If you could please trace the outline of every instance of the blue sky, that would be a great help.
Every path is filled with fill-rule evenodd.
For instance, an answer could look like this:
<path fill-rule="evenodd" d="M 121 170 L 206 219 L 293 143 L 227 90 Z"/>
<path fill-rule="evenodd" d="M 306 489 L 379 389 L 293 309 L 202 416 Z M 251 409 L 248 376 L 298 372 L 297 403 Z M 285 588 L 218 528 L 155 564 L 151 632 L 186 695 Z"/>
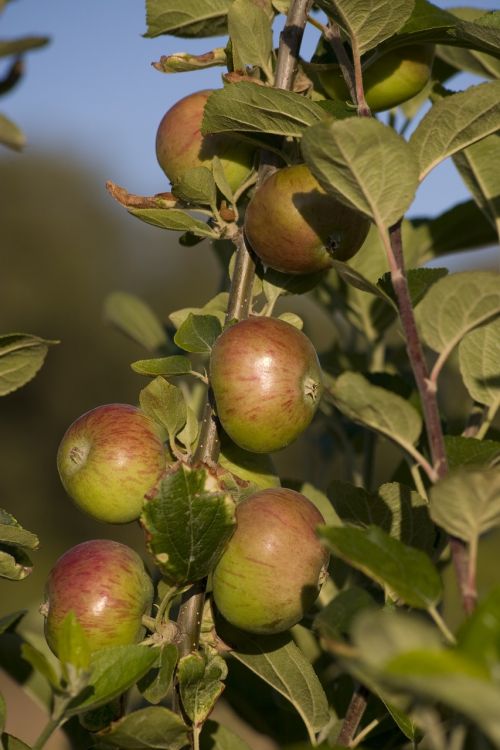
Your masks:
<path fill-rule="evenodd" d="M 0 110 L 23 126 L 28 139 L 27 151 L 48 147 L 56 147 L 75 154 L 83 162 L 96 166 L 102 175 L 138 194 L 151 194 L 167 189 L 166 179 L 156 162 L 154 143 L 157 126 L 165 111 L 184 95 L 202 88 L 220 86 L 220 69 L 174 75 L 160 74 L 150 64 L 162 55 L 180 51 L 204 52 L 221 42 L 216 39 L 190 40 L 168 37 L 145 39 L 145 12 L 143 3 L 120 0 L 86 0 L 82 3 L 60 0 L 12 0 L 0 17 L 0 38 L 10 38 L 27 34 L 43 34 L 52 37 L 51 45 L 27 56 L 27 73 L 24 81 L 0 102 Z M 447 163 L 433 172 L 419 192 L 410 214 L 436 214 L 468 196 L 451 163 Z M 497 0 L 483 0 L 479 3 L 469 0 L 468 5 L 489 9 L 498 8 Z M 460 88 L 473 81 L 468 77 L 462 79 Z M 312 30 L 308 39 L 309 49 L 316 33 Z M 442 8 L 458 3 L 438 2 Z"/>

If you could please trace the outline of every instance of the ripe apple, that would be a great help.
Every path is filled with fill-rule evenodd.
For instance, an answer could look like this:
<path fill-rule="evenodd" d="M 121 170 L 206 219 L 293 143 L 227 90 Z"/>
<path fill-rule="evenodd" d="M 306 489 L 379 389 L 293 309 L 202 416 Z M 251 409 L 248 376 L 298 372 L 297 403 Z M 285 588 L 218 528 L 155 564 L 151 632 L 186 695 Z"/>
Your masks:
<path fill-rule="evenodd" d="M 213 90 L 203 90 L 189 95 L 178 101 L 162 118 L 156 136 L 156 151 L 158 162 L 174 187 L 188 169 L 203 166 L 210 168 L 214 155 L 220 158 L 227 182 L 234 192 L 249 174 L 253 164 L 255 149 L 250 145 L 228 134 L 214 134 L 202 135 L 201 128 L 205 104 Z"/>
<path fill-rule="evenodd" d="M 45 601 L 40 610 L 45 616 L 45 633 L 47 642 L 53 653 L 58 654 L 63 620 L 72 610 L 87 636 L 91 652 L 104 647 L 137 643 L 143 636 L 142 616 L 150 613 L 153 599 L 153 585 L 138 554 L 127 546 L 112 540 L 98 539 L 84 542 L 70 549 L 59 558 L 49 575 L 45 591 Z"/>
<path fill-rule="evenodd" d="M 161 427 L 138 408 L 124 404 L 111 404 L 98 407 L 82 415 L 67 430 L 60 444 L 57 455 L 57 465 L 63 486 L 76 505 L 97 520 L 113 523 L 126 523 L 137 519 L 141 513 L 145 495 L 158 480 L 166 466 L 167 458 Z"/>
<path fill-rule="evenodd" d="M 295 274 L 313 273 L 330 267 L 333 259 L 344 261 L 353 256 L 364 242 L 370 227 L 370 221 L 325 192 L 305 164 L 297 164 L 277 171 L 268 178 L 255 193 L 247 208 L 245 219 L 245 233 L 254 251 L 267 266 L 286 273 Z"/>
<path fill-rule="evenodd" d="M 269 453 L 285 447 L 297 438 L 310 423 L 318 406 L 322 393 L 321 371 L 316 352 L 310 340 L 300 331 L 284 321 L 266 317 L 253 317 L 237 323 L 224 330 L 214 344 L 210 362 L 210 381 L 216 403 L 217 415 L 225 431 L 236 444 L 245 450 L 261 453 Z"/>
<path fill-rule="evenodd" d="M 227 621 L 245 631 L 262 634 L 278 633 L 296 624 L 314 603 L 326 574 L 329 555 L 315 534 L 316 525 L 324 523 L 324 519 L 314 504 L 301 494 L 289 489 L 278 488 L 259 491 L 241 502 L 236 509 L 237 526 L 213 572 L 213 598 L 218 609 Z"/>
<path fill-rule="evenodd" d="M 368 105 L 373 112 L 383 111 L 397 106 L 419 94 L 430 79 L 435 49 L 433 45 L 412 45 L 393 49 L 372 62 L 368 61 L 363 67 L 363 79 L 365 99 Z M 327 95 L 335 99 L 347 100 L 351 98 L 339 68 L 336 66 L 329 69 L 317 70 L 320 83 Z"/>

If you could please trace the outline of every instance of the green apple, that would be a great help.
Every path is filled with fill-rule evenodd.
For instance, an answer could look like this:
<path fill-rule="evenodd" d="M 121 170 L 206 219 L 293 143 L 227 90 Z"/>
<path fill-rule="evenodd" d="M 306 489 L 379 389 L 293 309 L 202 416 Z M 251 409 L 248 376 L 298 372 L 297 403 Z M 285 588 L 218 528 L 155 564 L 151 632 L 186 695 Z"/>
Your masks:
<path fill-rule="evenodd" d="M 234 136 L 226 134 L 216 134 L 202 135 L 201 128 L 205 104 L 213 90 L 204 90 L 189 95 L 178 101 L 162 118 L 156 136 L 156 151 L 158 162 L 173 186 L 178 182 L 189 169 L 202 166 L 210 168 L 213 157 L 217 156 L 221 161 L 227 182 L 234 192 L 250 173 L 254 160 L 255 148 Z"/>
<path fill-rule="evenodd" d="M 303 274 L 316 272 L 330 267 L 333 259 L 345 261 L 354 255 L 364 242 L 370 227 L 370 221 L 325 192 L 305 164 L 298 164 L 278 170 L 268 178 L 254 194 L 248 206 L 245 217 L 245 234 L 252 248 L 264 264 L 279 271 L 292 274 Z"/>
<path fill-rule="evenodd" d="M 153 598 L 153 585 L 141 559 L 135 551 L 116 541 L 98 539 L 84 542 L 70 549 L 59 558 L 49 575 L 45 591 L 45 601 L 40 610 L 45 616 L 45 634 L 48 645 L 55 654 L 59 653 L 63 622 L 68 613 L 73 611 L 87 638 L 91 652 L 106 647 L 138 643 L 143 636 L 142 616 L 150 614 Z"/>
<path fill-rule="evenodd" d="M 329 555 L 315 534 L 316 526 L 325 522 L 314 504 L 301 494 L 289 489 L 278 488 L 259 491 L 241 502 L 236 509 L 237 526 L 214 570 L 212 580 L 213 598 L 218 610 L 229 623 L 243 630 L 260 634 L 279 633 L 298 623 L 314 603 L 326 574 Z"/>
<path fill-rule="evenodd" d="M 69 427 L 62 439 L 57 454 L 57 465 L 60 477 L 65 490 L 78 507 L 97 520 L 113 523 L 126 523 L 137 519 L 141 513 L 145 495 L 156 483 L 166 468 L 167 455 L 163 440 L 163 432 L 160 426 L 138 408 L 125 404 L 110 404 L 98 407 L 82 415 Z"/>
<path fill-rule="evenodd" d="M 322 393 L 321 369 L 315 349 L 305 334 L 284 321 L 266 317 L 253 317 L 226 328 L 216 341 L 210 359 L 210 381 L 216 403 L 217 415 L 226 433 L 240 448 L 257 453 L 269 453 L 283 448 L 295 440 L 309 425 L 317 409 Z"/>
<path fill-rule="evenodd" d="M 372 112 L 377 112 L 393 108 L 405 102 L 420 93 L 430 79 L 435 50 L 434 45 L 412 45 L 394 49 L 376 59 L 371 64 L 369 57 L 363 68 L 363 79 L 365 99 Z M 343 77 L 338 66 L 329 66 L 322 70 L 318 67 L 317 74 L 321 85 L 328 96 L 334 99 L 349 100 L 350 96 Z"/>

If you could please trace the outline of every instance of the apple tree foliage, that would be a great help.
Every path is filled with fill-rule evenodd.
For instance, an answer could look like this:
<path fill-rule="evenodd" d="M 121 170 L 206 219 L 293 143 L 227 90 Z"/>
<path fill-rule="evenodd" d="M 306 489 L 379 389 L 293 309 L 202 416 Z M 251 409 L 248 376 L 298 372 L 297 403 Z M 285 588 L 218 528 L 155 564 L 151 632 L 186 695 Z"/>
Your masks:
<path fill-rule="evenodd" d="M 167 53 L 154 66 L 167 75 L 219 66 L 222 86 L 206 97 L 200 137 L 223 139 L 255 151 L 254 164 L 237 187 L 226 175 L 222 153 L 177 173 L 171 192 L 141 197 L 109 182 L 109 191 L 133 217 L 178 235 L 185 248 L 204 242 L 195 252 L 215 251 L 224 264 L 225 288 L 202 306 L 170 311 L 167 327 L 142 299 L 116 292 L 106 302 L 106 317 L 145 348 L 145 356 L 130 366 L 149 380 L 136 399 L 143 411 L 163 428 L 169 460 L 164 476 L 146 496 L 140 521 L 155 569 L 156 598 L 143 642 L 91 650 L 77 618 L 68 615 L 62 627 L 59 665 L 30 643 L 23 643 L 22 656 L 51 686 L 50 721 L 33 748 L 41 748 L 54 729 L 64 726 L 76 747 L 242 750 L 250 746 L 238 736 L 240 724 L 220 717 L 219 698 L 278 748 L 349 747 L 451 750 L 500 747 L 500 586 L 478 593 L 476 570 L 483 536 L 500 525 L 500 435 L 494 421 L 500 405 L 500 274 L 482 269 L 450 274 L 437 258 L 497 242 L 500 225 L 500 12 L 485 13 L 475 6 L 446 11 L 424 0 L 146 0 L 148 37 L 207 38 L 206 54 Z M 250 316 L 277 317 L 301 329 L 304 323 L 286 304 L 295 295 L 305 295 L 331 323 L 329 349 L 319 352 L 324 392 L 312 424 L 321 468 L 317 485 L 278 477 L 268 456 L 236 447 L 220 428 L 209 380 L 211 350 L 223 330 Z M 306 495 L 325 518 L 315 532 L 331 556 L 328 577 L 313 608 L 288 631 L 260 635 L 237 629 L 219 616 L 211 594 L 211 574 L 233 534 L 238 504 L 258 490 L 281 484 Z M 305 162 L 319 194 L 332 197 L 372 228 L 359 251 L 347 260 L 336 259 L 333 235 L 329 268 L 313 274 L 284 274 L 258 261 L 258 234 L 273 238 L 273 224 L 258 225 L 250 247 L 244 231 L 246 205 L 275 169 Z M 425 190 L 428 173 L 451 156 L 472 197 L 435 217 L 404 218 L 418 189 Z M 35 375 L 51 342 L 22 333 L 0 338 L 0 393 L 6 394 Z M 20 579 L 31 571 L 27 554 L 39 541 L 4 510 L 0 518 L 0 575 Z M 401 84 L 379 61 L 405 58 L 405 50 L 421 45 L 435 46 L 433 69 L 410 100 L 396 88 Z M 400 103 L 386 114 L 372 115 L 362 82 L 366 73 Z M 442 605 L 450 587 L 459 589 L 464 614 L 460 625 L 447 621 Z M 459 71 L 473 72 L 482 82 L 456 94 L 446 84 Z M 470 413 L 458 424 L 449 417 L 450 381 Z M 319 46 L 310 61 L 299 50 L 304 25 L 313 26 Z M 0 54 L 17 56 L 44 40 L 1 42 Z M 238 408 L 259 414 L 250 380 L 231 417 L 238 421 Z M 325 76 L 341 76 L 347 97 L 331 99 Z M 1 119 L 0 138 L 10 145 L 19 144 L 20 135 Z M 0 622 L 1 632 L 14 631 L 23 613 L 14 613 Z M 396 458 L 378 472 L 377 459 L 389 444 Z M 25 748 L 24 743 L 3 733 L 3 746 Z M 305 220 L 313 230 L 320 219 L 311 210 Z M 0 732 L 5 726 L 6 705 L 0 699 Z M 275 581 L 276 588 L 294 584 L 285 577 Z M 285 363 L 275 351 L 272 367 Z M 236 353 L 232 370 L 241 378 Z M 442 572 L 453 568 L 456 581 Z"/>

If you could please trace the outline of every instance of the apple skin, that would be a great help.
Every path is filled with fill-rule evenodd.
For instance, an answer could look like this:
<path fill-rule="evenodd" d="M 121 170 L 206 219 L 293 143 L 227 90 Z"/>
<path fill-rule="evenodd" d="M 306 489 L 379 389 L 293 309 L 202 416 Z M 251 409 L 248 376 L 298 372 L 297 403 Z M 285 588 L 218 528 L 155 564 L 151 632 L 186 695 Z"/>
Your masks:
<path fill-rule="evenodd" d="M 156 136 L 156 151 L 158 162 L 174 187 L 187 170 L 202 166 L 210 168 L 213 157 L 219 156 L 228 184 L 234 192 L 250 173 L 254 160 L 255 148 L 235 137 L 224 134 L 214 134 L 202 135 L 201 128 L 205 104 L 213 90 L 203 90 L 189 95 L 178 101 L 162 118 Z"/>
<path fill-rule="evenodd" d="M 369 220 L 325 192 L 305 164 L 298 164 L 278 170 L 267 179 L 254 194 L 248 205 L 245 217 L 245 234 L 253 249 L 265 265 L 284 273 L 297 274 L 314 273 L 331 267 L 333 259 L 344 261 L 353 256 L 360 248 L 367 236 L 370 226 Z"/>
<path fill-rule="evenodd" d="M 153 599 L 153 585 L 138 554 L 127 546 L 112 540 L 99 539 L 84 542 L 70 549 L 59 558 L 49 575 L 45 591 L 45 601 L 41 608 L 45 618 L 45 633 L 47 642 L 53 653 L 58 654 L 63 621 L 67 614 L 72 610 L 86 634 L 91 652 L 110 646 L 127 645 L 139 642 L 143 635 L 142 616 L 150 613 Z"/>
<path fill-rule="evenodd" d="M 79 417 L 68 429 L 62 439 L 57 454 L 57 465 L 60 477 L 65 490 L 78 507 L 97 520 L 112 523 L 126 523 L 137 519 L 141 513 L 145 494 L 154 486 L 166 467 L 167 459 L 161 427 L 138 408 L 125 404 L 110 404 L 97 407 Z"/>
<path fill-rule="evenodd" d="M 282 449 L 296 439 L 310 423 L 318 406 L 322 393 L 321 370 L 315 349 L 305 334 L 284 321 L 267 317 L 253 317 L 237 323 L 224 330 L 213 346 L 210 362 L 210 381 L 216 403 L 217 415 L 226 433 L 242 449 L 257 453 L 268 453 Z"/>
<path fill-rule="evenodd" d="M 226 620 L 240 629 L 257 634 L 272 634 L 282 632 L 300 621 L 316 599 L 326 574 L 329 556 L 315 534 L 316 525 L 324 523 L 322 515 L 313 503 L 301 494 L 289 489 L 278 488 L 259 491 L 241 502 L 236 509 L 237 526 L 213 572 L 212 584 L 213 596 L 217 608 Z"/>
<path fill-rule="evenodd" d="M 435 49 L 433 45 L 411 45 L 392 50 L 382 56 L 371 64 L 363 68 L 363 79 L 365 99 L 372 112 L 378 112 L 396 107 L 420 93 L 429 80 L 431 75 Z M 346 100 L 351 98 L 342 75 L 336 65 L 335 69 L 318 71 L 319 82 L 330 98 Z"/>

